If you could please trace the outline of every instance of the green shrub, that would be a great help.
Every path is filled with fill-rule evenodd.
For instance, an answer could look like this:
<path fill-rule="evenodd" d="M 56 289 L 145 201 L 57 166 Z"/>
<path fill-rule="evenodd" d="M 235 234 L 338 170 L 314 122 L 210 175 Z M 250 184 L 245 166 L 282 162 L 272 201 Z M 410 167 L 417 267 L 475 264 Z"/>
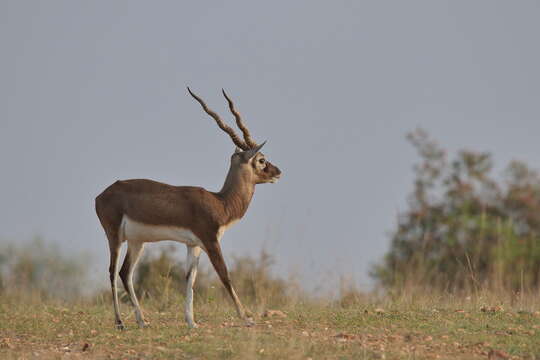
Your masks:
<path fill-rule="evenodd" d="M 488 287 L 520 291 L 540 288 L 540 176 L 522 163 L 514 161 L 508 167 L 503 181 L 498 181 L 491 175 L 492 161 L 490 154 L 461 150 L 453 161 L 448 161 L 445 152 L 422 131 L 419 130 L 409 135 L 409 139 L 418 151 L 422 161 L 415 166 L 414 189 L 409 199 L 409 208 L 399 215 L 397 227 L 393 232 L 390 250 L 381 263 L 375 266 L 370 274 L 385 288 L 403 288 L 409 286 L 431 287 L 447 291 L 471 290 Z"/>
<path fill-rule="evenodd" d="M 17 244 L 5 245 L 0 248 L 0 294 L 22 296 L 35 296 L 47 298 L 71 299 L 81 296 L 87 281 L 85 270 L 87 265 L 81 256 L 67 256 L 54 244 L 46 244 L 38 238 L 27 244 Z"/>
<path fill-rule="evenodd" d="M 258 259 L 247 256 L 234 258 L 229 267 L 231 279 L 236 290 L 242 301 L 247 304 L 272 305 L 280 305 L 291 301 L 293 295 L 298 293 L 298 286 L 294 281 L 281 279 L 272 274 L 271 269 L 273 262 L 271 256 L 263 250 Z M 176 301 L 178 296 L 184 296 L 186 287 L 185 261 L 178 260 L 173 247 L 167 247 L 158 252 L 149 252 L 139 261 L 134 283 L 137 295 L 163 302 Z M 200 264 L 194 288 L 195 294 L 195 301 L 211 302 L 227 300 L 229 296 L 212 268 L 206 268 Z M 129 301 L 128 297 L 124 296 L 126 301 Z"/>

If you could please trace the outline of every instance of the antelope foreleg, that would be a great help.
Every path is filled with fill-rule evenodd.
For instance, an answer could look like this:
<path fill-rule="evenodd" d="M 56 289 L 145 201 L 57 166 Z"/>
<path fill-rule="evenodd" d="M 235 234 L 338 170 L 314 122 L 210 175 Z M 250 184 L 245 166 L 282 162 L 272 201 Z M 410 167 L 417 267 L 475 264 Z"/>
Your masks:
<path fill-rule="evenodd" d="M 188 324 L 188 327 L 192 328 L 196 328 L 198 326 L 194 320 L 193 309 L 193 287 L 197 274 L 199 259 L 201 248 L 197 246 L 192 247 L 188 246 L 186 264 L 186 283 L 185 314 L 185 319 Z"/>

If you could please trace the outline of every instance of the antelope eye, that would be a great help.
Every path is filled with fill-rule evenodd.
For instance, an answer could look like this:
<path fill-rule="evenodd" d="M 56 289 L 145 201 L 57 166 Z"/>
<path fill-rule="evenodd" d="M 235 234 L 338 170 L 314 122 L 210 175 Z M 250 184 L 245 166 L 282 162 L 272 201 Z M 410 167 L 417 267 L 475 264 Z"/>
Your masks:
<path fill-rule="evenodd" d="M 259 163 L 262 164 L 266 163 L 265 162 L 265 159 L 261 159 L 263 158 L 259 159 Z"/>

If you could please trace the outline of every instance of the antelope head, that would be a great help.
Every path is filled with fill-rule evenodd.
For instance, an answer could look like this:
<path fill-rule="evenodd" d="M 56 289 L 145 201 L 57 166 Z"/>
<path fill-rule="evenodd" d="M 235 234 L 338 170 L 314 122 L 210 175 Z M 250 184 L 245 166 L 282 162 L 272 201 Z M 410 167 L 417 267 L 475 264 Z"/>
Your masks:
<path fill-rule="evenodd" d="M 236 109 L 233 102 L 222 88 L 222 92 L 228 103 L 229 109 L 234 116 L 237 125 L 243 135 L 243 139 L 240 138 L 231 127 L 224 123 L 217 113 L 210 109 L 202 99 L 191 91 L 189 87 L 187 89 L 193 98 L 199 102 L 205 112 L 212 117 L 223 131 L 228 134 L 231 139 L 236 146 L 236 150 L 231 157 L 231 167 L 229 173 L 231 175 L 237 175 L 253 184 L 274 183 L 281 177 L 281 170 L 266 159 L 265 155 L 260 152 L 266 141 L 258 145 L 252 138 L 239 113 Z"/>

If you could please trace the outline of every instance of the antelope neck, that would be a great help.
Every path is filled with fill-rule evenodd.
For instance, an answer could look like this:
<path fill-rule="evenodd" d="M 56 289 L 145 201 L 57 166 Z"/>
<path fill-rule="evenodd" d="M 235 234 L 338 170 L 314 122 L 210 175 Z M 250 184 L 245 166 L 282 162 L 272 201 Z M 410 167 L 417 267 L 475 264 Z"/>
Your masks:
<path fill-rule="evenodd" d="M 228 223 L 242 218 L 248 208 L 255 190 L 255 185 L 251 180 L 249 174 L 238 171 L 231 166 L 222 189 L 216 194 L 223 200 L 225 211 L 228 216 Z"/>

